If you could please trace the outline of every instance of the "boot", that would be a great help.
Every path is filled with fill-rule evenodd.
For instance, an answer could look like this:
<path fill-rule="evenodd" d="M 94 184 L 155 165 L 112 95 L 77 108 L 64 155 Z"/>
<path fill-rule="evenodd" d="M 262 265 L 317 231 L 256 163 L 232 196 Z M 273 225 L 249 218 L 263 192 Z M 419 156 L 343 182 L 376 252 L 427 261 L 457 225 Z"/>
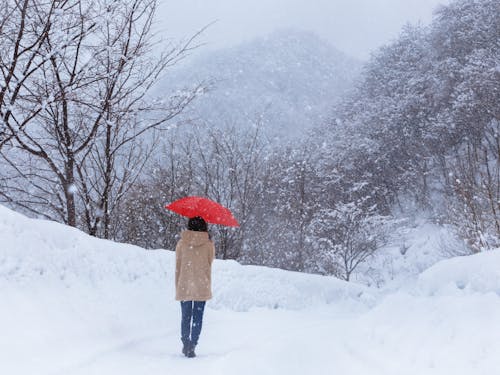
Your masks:
<path fill-rule="evenodd" d="M 195 350 L 195 346 L 197 346 L 191 343 L 190 344 L 188 347 L 186 356 L 189 358 L 193 358 L 196 357 Z"/>
<path fill-rule="evenodd" d="M 191 344 L 189 341 L 183 341 L 183 344 L 182 353 L 187 357 L 190 350 Z"/>

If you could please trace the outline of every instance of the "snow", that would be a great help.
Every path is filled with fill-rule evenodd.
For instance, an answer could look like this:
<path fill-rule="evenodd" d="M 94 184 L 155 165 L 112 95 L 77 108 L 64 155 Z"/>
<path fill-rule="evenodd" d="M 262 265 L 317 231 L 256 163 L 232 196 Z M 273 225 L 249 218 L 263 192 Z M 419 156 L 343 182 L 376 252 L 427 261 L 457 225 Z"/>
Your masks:
<path fill-rule="evenodd" d="M 402 222 L 391 236 L 388 245 L 376 252 L 370 261 L 360 266 L 353 276 L 356 281 L 368 285 L 396 289 L 407 283 L 415 280 L 425 270 L 445 258 L 448 247 L 452 246 L 459 247 L 457 238 L 448 230 L 444 227 L 430 222 L 424 218 L 419 217 L 405 222 L 401 219 L 396 219 Z"/>
<path fill-rule="evenodd" d="M 78 191 L 78 190 L 75 184 L 70 184 L 67 189 L 68 193 L 73 195 L 77 193 Z"/>
<path fill-rule="evenodd" d="M 232 261 L 214 261 L 214 299 L 208 303 L 197 358 L 188 360 L 180 352 L 180 308 L 174 300 L 173 277 L 174 253 L 166 250 L 146 250 L 133 246 L 92 238 L 76 230 L 52 222 L 29 219 L 0 206 L 0 294 L 3 298 L 0 313 L 0 374 L 56 375 L 91 374 L 180 374 L 201 372 L 205 374 L 303 374 L 307 373 L 383 375 L 462 374 L 496 374 L 500 355 L 500 290 L 499 251 L 440 261 L 399 288 L 376 289 L 327 277 L 303 274 L 253 266 L 242 266 Z"/>
<path fill-rule="evenodd" d="M 421 291 L 429 295 L 456 295 L 480 293 L 494 293 L 500 297 L 500 251 L 494 251 L 492 252 L 486 252 L 467 257 L 457 257 L 440 262 L 419 275 L 418 282 L 418 286 Z"/>
<path fill-rule="evenodd" d="M 275 140 L 281 140 L 302 138 L 307 130 L 313 126 L 324 121 L 323 115 L 330 112 L 333 103 L 343 93 L 351 88 L 360 71 L 360 63 L 337 50 L 327 42 L 310 32 L 289 29 L 273 32 L 269 36 L 253 39 L 234 47 L 217 51 L 210 51 L 200 55 L 185 66 L 175 66 L 171 73 L 158 83 L 154 93 L 161 96 L 172 88 L 204 82 L 209 85 L 208 90 L 203 90 L 204 95 L 191 104 L 187 116 L 181 115 L 182 121 L 197 118 L 214 128 L 225 130 L 234 123 L 242 129 L 249 129 L 258 122 L 264 134 Z"/>

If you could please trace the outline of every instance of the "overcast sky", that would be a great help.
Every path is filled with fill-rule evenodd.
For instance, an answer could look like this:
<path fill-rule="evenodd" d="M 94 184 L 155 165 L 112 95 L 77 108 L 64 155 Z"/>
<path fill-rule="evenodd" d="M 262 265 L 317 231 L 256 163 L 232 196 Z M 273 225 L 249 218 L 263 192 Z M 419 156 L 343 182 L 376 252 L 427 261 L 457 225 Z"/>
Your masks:
<path fill-rule="evenodd" d="M 431 20 L 433 10 L 437 5 L 449 2 L 449 0 L 160 0 L 161 5 L 159 10 L 158 25 L 167 36 L 176 38 L 187 37 L 208 23 L 218 21 L 203 34 L 202 41 L 207 43 L 205 49 L 216 49 L 234 45 L 257 36 L 265 35 L 277 29 L 291 27 L 314 31 L 344 52 L 354 57 L 365 59 L 369 56 L 370 51 L 389 41 L 397 36 L 400 29 L 408 21 L 413 23 L 420 22 L 427 23 Z"/>

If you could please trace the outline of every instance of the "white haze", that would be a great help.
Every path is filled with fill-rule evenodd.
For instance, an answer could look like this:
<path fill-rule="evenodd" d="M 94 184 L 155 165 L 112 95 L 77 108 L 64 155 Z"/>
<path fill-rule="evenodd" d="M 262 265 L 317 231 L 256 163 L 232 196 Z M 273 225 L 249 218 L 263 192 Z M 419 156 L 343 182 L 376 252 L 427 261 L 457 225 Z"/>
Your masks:
<path fill-rule="evenodd" d="M 408 22 L 414 23 L 421 22 L 426 24 L 431 20 L 434 9 L 441 4 L 448 3 L 448 0 L 271 0 L 188 0 L 180 1 L 164 0 L 160 5 L 157 27 L 163 35 L 177 39 L 190 36 L 198 30 L 212 22 L 217 21 L 207 29 L 200 40 L 206 44 L 205 49 L 217 49 L 232 46 L 259 36 L 268 34 L 275 30 L 285 28 L 295 28 L 313 31 L 330 42 L 340 50 L 349 55 L 361 59 L 366 59 L 373 50 L 395 38 L 404 24 Z"/>

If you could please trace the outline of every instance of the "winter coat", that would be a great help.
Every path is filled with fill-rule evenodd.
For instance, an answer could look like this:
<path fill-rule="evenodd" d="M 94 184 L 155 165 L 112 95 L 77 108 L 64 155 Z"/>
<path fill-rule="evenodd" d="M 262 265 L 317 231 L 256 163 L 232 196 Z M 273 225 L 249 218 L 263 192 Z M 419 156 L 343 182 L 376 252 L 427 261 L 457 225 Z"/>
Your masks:
<path fill-rule="evenodd" d="M 177 244 L 176 249 L 176 270 L 175 274 L 176 296 L 176 300 L 181 301 L 205 301 L 212 298 L 211 285 L 211 267 L 215 254 L 215 248 L 213 242 L 210 240 L 207 232 L 201 232 L 186 230 L 181 233 L 181 238 Z"/>

